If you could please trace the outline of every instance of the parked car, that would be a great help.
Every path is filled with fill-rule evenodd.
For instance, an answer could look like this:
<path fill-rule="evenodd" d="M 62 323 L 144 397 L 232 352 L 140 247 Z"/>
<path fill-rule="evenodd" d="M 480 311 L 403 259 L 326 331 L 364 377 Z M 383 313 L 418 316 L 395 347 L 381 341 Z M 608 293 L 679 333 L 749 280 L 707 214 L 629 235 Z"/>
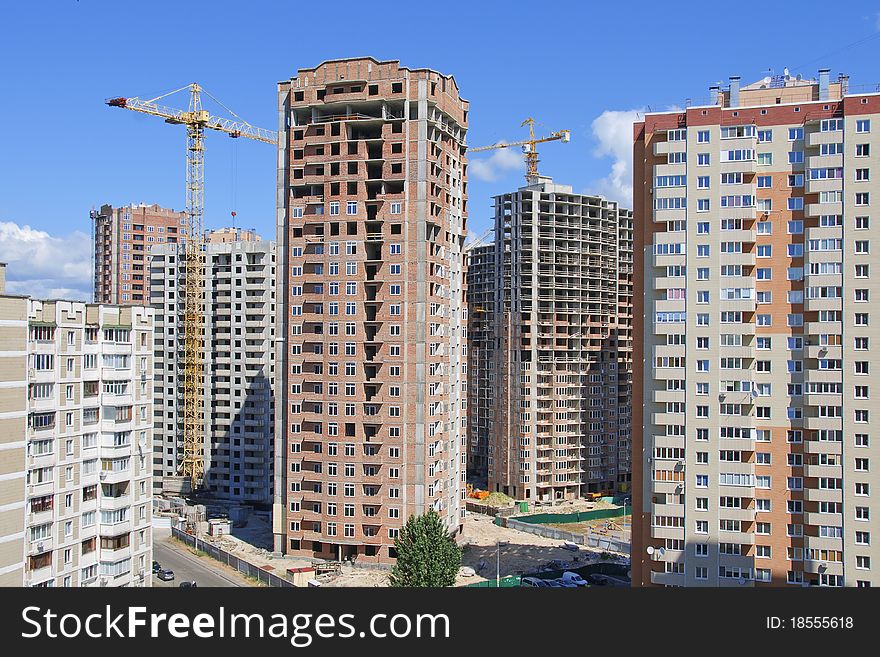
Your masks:
<path fill-rule="evenodd" d="M 560 547 L 561 547 L 567 550 L 575 551 L 579 551 L 579 546 L 575 543 L 571 541 L 565 540 Z"/>
<path fill-rule="evenodd" d="M 175 575 L 173 571 L 169 569 L 160 570 L 157 574 L 157 577 L 161 580 L 165 581 L 169 581 L 174 580 Z"/>
<path fill-rule="evenodd" d="M 566 580 L 562 578 L 558 578 L 555 580 L 561 587 L 568 588 L 577 588 L 579 585 L 569 580 Z"/>
<path fill-rule="evenodd" d="M 548 580 L 543 580 L 547 586 L 555 588 L 566 588 L 562 583 L 562 582 L 556 579 L 546 579 Z"/>
<path fill-rule="evenodd" d="M 521 579 L 521 586 L 532 587 L 549 587 L 549 584 L 544 580 L 539 578 L 531 577 L 526 577 Z"/>
<path fill-rule="evenodd" d="M 581 587 L 585 587 L 589 585 L 589 584 L 580 574 L 569 571 L 563 573 L 561 579 L 564 581 L 573 583 L 577 586 Z"/>
<path fill-rule="evenodd" d="M 193 587 L 197 587 L 197 583 L 193 580 L 194 581 L 184 581 L 180 582 L 179 587 L 184 588 Z"/>
<path fill-rule="evenodd" d="M 587 581 L 592 584 L 599 586 L 601 586 L 609 584 L 609 578 L 605 575 L 597 573 L 587 575 Z"/>
<path fill-rule="evenodd" d="M 153 560 L 152 565 L 152 572 L 153 574 L 157 574 L 160 570 L 162 570 L 161 566 L 158 561 Z"/>

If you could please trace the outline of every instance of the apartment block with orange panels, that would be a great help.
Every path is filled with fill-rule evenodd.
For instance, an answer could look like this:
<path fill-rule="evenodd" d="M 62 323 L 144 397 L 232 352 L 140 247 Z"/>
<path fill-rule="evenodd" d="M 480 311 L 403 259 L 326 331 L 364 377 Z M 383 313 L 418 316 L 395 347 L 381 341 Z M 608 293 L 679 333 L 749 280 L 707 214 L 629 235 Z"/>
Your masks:
<path fill-rule="evenodd" d="M 149 252 L 153 245 L 164 244 L 185 243 L 187 214 L 155 205 L 135 204 L 119 207 L 104 204 L 100 209 L 91 211 L 94 247 L 94 290 L 93 301 L 97 303 L 128 305 L 148 305 L 150 296 L 149 283 Z"/>
<path fill-rule="evenodd" d="M 743 87 L 735 76 L 727 88 L 712 87 L 709 103 L 669 112 L 648 113 L 634 127 L 635 290 L 635 363 L 633 418 L 633 583 L 637 586 L 871 586 L 880 583 L 878 576 L 878 416 L 870 401 L 880 364 L 875 356 L 880 318 L 874 311 L 878 246 L 871 229 L 879 220 L 880 93 L 853 89 L 845 75 L 832 81 L 826 68 L 813 80 L 782 74 Z"/>
<path fill-rule="evenodd" d="M 278 178 L 276 418 L 274 548 L 299 556 L 379 562 L 394 560 L 393 540 L 408 517 L 435 508 L 450 530 L 458 530 L 463 516 L 465 405 L 464 263 L 463 246 L 466 233 L 467 165 L 465 159 L 468 103 L 461 98 L 454 78 L 429 69 L 408 69 L 393 61 L 359 58 L 327 61 L 279 84 L 280 145 Z"/>

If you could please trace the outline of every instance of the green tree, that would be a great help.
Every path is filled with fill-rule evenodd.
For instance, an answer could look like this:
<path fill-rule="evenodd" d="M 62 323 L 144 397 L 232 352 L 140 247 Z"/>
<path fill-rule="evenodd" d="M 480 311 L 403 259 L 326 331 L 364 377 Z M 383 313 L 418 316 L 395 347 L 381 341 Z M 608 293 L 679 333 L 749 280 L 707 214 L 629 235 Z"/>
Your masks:
<path fill-rule="evenodd" d="M 393 542 L 397 551 L 397 560 L 390 577 L 390 585 L 396 587 L 445 587 L 453 585 L 461 564 L 462 552 L 452 536 L 445 527 L 439 515 L 432 509 L 422 516 L 411 515 Z"/>

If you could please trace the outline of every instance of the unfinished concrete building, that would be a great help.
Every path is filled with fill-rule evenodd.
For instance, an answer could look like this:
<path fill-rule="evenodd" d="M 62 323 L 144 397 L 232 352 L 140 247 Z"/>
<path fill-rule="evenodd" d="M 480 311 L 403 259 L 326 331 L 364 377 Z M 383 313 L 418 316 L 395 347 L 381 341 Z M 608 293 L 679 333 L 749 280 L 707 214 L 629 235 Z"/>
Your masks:
<path fill-rule="evenodd" d="M 156 205 L 136 204 L 120 207 L 113 207 L 105 204 L 98 210 L 93 210 L 90 214 L 93 229 L 94 287 L 93 301 L 97 303 L 127 305 L 149 305 L 148 263 L 150 248 L 157 244 L 185 242 L 186 230 L 186 214 Z"/>
<path fill-rule="evenodd" d="M 538 176 L 516 192 L 495 196 L 495 241 L 492 249 L 480 247 L 470 255 L 471 272 L 468 279 L 470 442 L 476 464 L 485 459 L 489 489 L 520 499 L 548 502 L 580 498 L 591 493 L 611 494 L 628 491 L 630 474 L 629 447 L 631 385 L 632 213 L 604 198 L 573 193 L 572 188 Z"/>
<path fill-rule="evenodd" d="M 358 58 L 325 62 L 279 84 L 280 140 L 278 188 L 278 350 L 275 549 L 310 557 L 387 562 L 395 558 L 393 540 L 409 516 L 436 509 L 450 530 L 458 530 L 463 513 L 464 436 L 464 262 L 467 180 L 465 149 L 468 103 L 460 98 L 455 79 L 428 69 L 407 69 L 392 61 Z"/>
<path fill-rule="evenodd" d="M 467 392 L 468 421 L 467 444 L 467 480 L 475 486 L 485 489 L 488 485 L 488 462 L 490 435 L 494 431 L 497 381 L 494 366 L 495 353 L 498 341 L 495 336 L 493 319 L 498 283 L 495 277 L 495 244 L 480 241 L 467 245 L 465 249 L 467 264 L 467 347 L 468 351 Z"/>
<path fill-rule="evenodd" d="M 269 241 L 208 242 L 205 253 L 205 375 L 204 384 L 205 492 L 223 500 L 268 507 L 272 502 L 274 432 L 275 244 Z M 174 245 L 154 246 L 150 259 L 151 303 L 156 310 L 154 485 L 157 494 L 177 495 L 185 485 L 177 470 L 183 455 L 183 374 L 179 367 L 184 307 L 182 288 L 186 271 L 181 249 Z"/>

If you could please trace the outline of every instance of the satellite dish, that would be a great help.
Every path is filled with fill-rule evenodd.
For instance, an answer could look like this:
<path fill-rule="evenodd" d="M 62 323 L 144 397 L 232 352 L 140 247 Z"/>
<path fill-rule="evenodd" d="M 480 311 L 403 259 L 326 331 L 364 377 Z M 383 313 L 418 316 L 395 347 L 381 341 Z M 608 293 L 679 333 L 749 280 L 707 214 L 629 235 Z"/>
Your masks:
<path fill-rule="evenodd" d="M 738 582 L 740 585 L 744 585 L 746 582 L 745 578 L 741 577 L 739 577 Z"/>
<path fill-rule="evenodd" d="M 646 549 L 646 551 L 648 555 L 652 555 L 654 552 L 655 551 L 653 546 L 648 546 Z"/>
<path fill-rule="evenodd" d="M 661 557 L 664 556 L 666 551 L 665 548 L 662 547 L 657 550 L 657 555 Z"/>

